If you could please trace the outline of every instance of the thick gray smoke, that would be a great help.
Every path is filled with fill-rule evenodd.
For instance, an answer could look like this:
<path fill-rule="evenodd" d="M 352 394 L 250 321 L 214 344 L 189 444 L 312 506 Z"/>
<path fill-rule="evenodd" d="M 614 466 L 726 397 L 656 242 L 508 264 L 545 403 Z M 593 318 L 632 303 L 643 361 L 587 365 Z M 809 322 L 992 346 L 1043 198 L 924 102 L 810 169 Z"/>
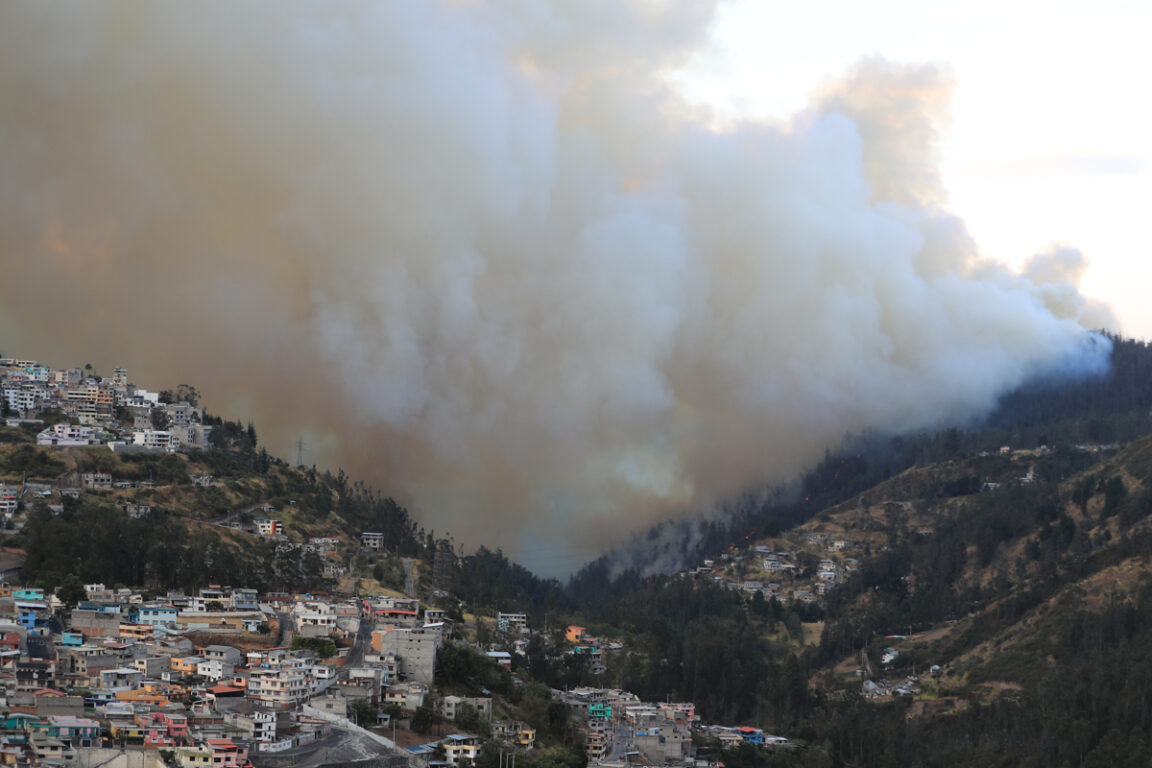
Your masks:
<path fill-rule="evenodd" d="M 154 387 L 194 382 L 215 412 L 253 418 L 271 447 L 287 457 L 302 435 L 309 463 L 338 464 L 410 504 L 425 523 L 465 544 L 495 544 L 544 572 L 564 572 L 630 532 L 760 483 L 791 477 L 850 432 L 924 427 L 973 415 L 1030 375 L 1057 367 L 1106 365 L 1084 330 L 1109 320 L 1074 287 L 1083 259 L 1068 248 L 1038 256 L 1022 275 L 982 261 L 963 224 L 945 210 L 934 153 L 951 86 L 935 69 L 867 60 L 786 125 L 752 125 L 717 133 L 667 86 L 666 76 L 705 42 L 711 3 L 590 0 L 473 3 L 424 0 L 345 2 L 17 2 L 0 6 L 0 349 L 64 364 L 127 365 L 136 382 Z"/>

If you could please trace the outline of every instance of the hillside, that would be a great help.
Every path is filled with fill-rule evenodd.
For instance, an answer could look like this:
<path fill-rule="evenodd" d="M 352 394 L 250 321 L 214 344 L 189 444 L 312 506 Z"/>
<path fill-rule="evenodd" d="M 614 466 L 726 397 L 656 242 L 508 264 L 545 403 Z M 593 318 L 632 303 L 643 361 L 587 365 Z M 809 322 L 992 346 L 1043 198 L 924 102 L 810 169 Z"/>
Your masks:
<path fill-rule="evenodd" d="M 664 524 L 643 537 L 642 547 L 594 562 L 566 584 L 537 578 L 499 553 L 484 549 L 457 559 L 452 541 L 427 535 L 397 504 L 338 473 L 290 466 L 259 449 L 253 428 L 218 422 L 216 449 L 172 454 L 115 454 L 104 448 L 38 449 L 20 427 L 0 433 L 0 482 L 24 484 L 23 508 L 2 544 L 25 548 L 28 581 L 50 587 L 71 580 L 132 584 L 156 591 L 222 582 L 278 591 L 403 589 L 443 608 L 481 648 L 495 638 L 484 618 L 497 611 L 523 610 L 537 631 L 516 665 L 554 690 L 586 685 L 626 689 L 649 701 L 690 700 L 707 723 L 754 725 L 788 737 L 802 747 L 786 754 L 726 749 L 701 737 L 700 749 L 722 755 L 725 766 L 800 765 L 1143 765 L 1152 757 L 1152 683 L 1145 662 L 1152 648 L 1152 439 L 1146 379 L 1152 352 L 1144 343 L 1119 340 L 1113 375 L 1060 387 L 1047 382 L 1012 394 L 984 424 L 913 435 L 855 437 L 793 484 L 732 500 L 721 515 Z M 602 644 L 602 666 L 561 651 L 566 624 L 585 626 Z M 383 532 L 386 552 L 361 553 L 358 535 L 366 530 Z M 255 517 L 273 517 L 285 526 L 282 538 L 256 535 Z M 85 472 L 108 475 L 111 488 L 80 488 Z"/>
<path fill-rule="evenodd" d="M 910 469 L 932 467 L 932 482 L 948 483 L 947 462 L 983 455 L 993 462 L 1001 447 L 1026 448 L 1126 443 L 1152 432 L 1152 387 L 1147 386 L 1152 366 L 1152 345 L 1145 341 L 1112 336 L 1113 354 L 1107 375 L 1034 381 L 1004 395 L 991 413 L 974 421 L 921 432 L 901 434 L 873 433 L 846 435 L 838 448 L 829 450 L 822 461 L 794 481 L 770 488 L 750 488 L 745 494 L 677 520 L 665 522 L 585 567 L 576 577 L 577 590 L 598 595 L 617 594 L 606 582 L 632 570 L 646 576 L 677 571 L 750 540 L 787 530 Z M 941 487 L 935 493 L 946 494 L 958 489 Z M 973 482 L 972 477 L 956 477 L 950 481 Z"/>
<path fill-rule="evenodd" d="M 752 683 L 756 703 L 746 720 L 805 740 L 812 748 L 792 764 L 897 765 L 1115 765 L 1119 754 L 1148 757 L 1152 688 L 1144 662 L 1152 649 L 1152 518 L 1152 435 L 1120 448 L 1072 447 L 982 453 L 909 469 L 772 537 L 747 541 L 665 584 L 680 591 L 678 602 L 691 602 L 691 595 L 710 595 L 712 616 L 686 626 L 722 636 L 750 623 L 765 633 L 756 649 L 767 677 Z M 749 665 L 729 643 L 716 641 L 716 654 L 695 641 L 691 666 L 714 668 L 705 680 L 670 677 L 664 684 L 693 698 L 712 717 L 738 717 L 738 710 L 711 700 L 708 693 Z M 660 652 L 670 664 L 685 663 L 674 650 L 688 632 L 664 623 L 665 640 Z M 727 607 L 719 616 L 716 584 L 743 598 L 745 619 Z M 626 595 L 630 627 L 641 628 L 652 613 Z M 650 585 L 635 588 L 667 615 Z M 656 641 L 634 636 L 636 648 Z M 771 608 L 764 607 L 761 594 L 772 595 Z"/>
<path fill-rule="evenodd" d="M 1147 563 L 1152 544 L 1152 435 L 1121 446 L 1065 446 L 966 452 L 904 469 L 789 526 L 733 544 L 696 568 L 666 577 L 631 575 L 605 582 L 605 595 L 586 592 L 588 573 L 562 590 L 485 549 L 465 558 L 442 585 L 446 608 L 464 600 L 477 617 L 488 606 L 531 611 L 533 625 L 580 623 L 620 650 L 607 653 L 602 674 L 547 650 L 550 640 L 530 644 L 524 664 L 529 675 L 558 689 L 587 684 L 625 688 L 649 700 L 686 699 L 710 722 L 756 724 L 807 747 L 786 755 L 792 765 L 1005 765 L 1116 764 L 1117 755 L 1144 755 L 1152 700 L 1143 662 L 1152 642 L 1152 584 Z M 46 449 L 14 444 L 0 447 L 0 479 L 42 479 L 51 496 L 27 502 L 27 523 L 4 542 L 25 547 L 32 581 L 53 585 L 69 578 L 191 589 L 212 580 L 282 590 L 324 588 L 323 565 L 341 566 L 355 557 L 360 529 L 390 530 L 388 561 L 415 555 L 418 590 L 428 596 L 438 542 L 429 542 L 402 509 L 336 474 L 291 467 L 254 451 L 118 456 L 101 448 Z M 284 523 L 284 539 L 269 539 L 244 530 L 251 518 L 265 513 Z M 85 472 L 107 472 L 114 487 L 61 497 Z M 318 536 L 339 540 L 331 551 L 312 551 L 304 546 Z M 755 752 L 749 765 L 766 765 L 782 756 Z M 483 625 L 474 618 L 464 630 L 482 642 Z M 139 518 L 125 514 L 126 504 L 152 507 Z M 741 764 L 741 755 L 725 753 L 725 764 Z"/>
<path fill-rule="evenodd" d="M 724 751 L 725 765 L 1145 765 L 1152 754 L 1152 681 L 1146 679 L 1144 659 L 1152 647 L 1152 586 L 1148 558 L 1152 550 L 1152 444 L 1147 377 L 1152 355 L 1145 343 L 1117 339 L 1113 373 L 1092 381 L 1035 383 L 1005 398 L 1000 408 L 981 423 L 916 435 L 854 437 L 794 485 L 736 500 L 718 517 L 664 524 L 626 550 L 591 564 L 573 579 L 567 590 L 575 619 L 623 641 L 629 652 L 608 663 L 608 681 L 654 697 L 669 693 L 693 700 L 709 722 L 746 723 L 790 736 L 808 747 L 786 757 L 746 750 Z M 676 573 L 659 575 L 671 563 L 680 563 Z"/>
<path fill-rule="evenodd" d="M 251 585 L 262 590 L 315 591 L 342 585 L 350 592 L 359 573 L 357 559 L 361 530 L 385 533 L 386 551 L 380 557 L 380 574 L 391 574 L 393 585 L 404 582 L 398 558 L 423 553 L 427 543 L 404 509 L 343 475 L 291 467 L 258 450 L 151 454 L 139 453 L 116 454 L 103 447 L 51 449 L 19 444 L 0 445 L 0 481 L 25 488 L 21 503 L 24 512 L 13 519 L 5 544 L 26 549 L 25 579 L 54 586 L 69 572 L 83 581 L 108 581 L 161 591 L 172 588 L 194 589 L 211 582 Z M 283 535 L 261 536 L 253 522 L 259 517 L 273 518 L 283 524 Z M 99 473 L 108 477 L 101 488 L 85 487 L 84 474 Z M 312 539 L 331 539 L 319 546 Z"/>

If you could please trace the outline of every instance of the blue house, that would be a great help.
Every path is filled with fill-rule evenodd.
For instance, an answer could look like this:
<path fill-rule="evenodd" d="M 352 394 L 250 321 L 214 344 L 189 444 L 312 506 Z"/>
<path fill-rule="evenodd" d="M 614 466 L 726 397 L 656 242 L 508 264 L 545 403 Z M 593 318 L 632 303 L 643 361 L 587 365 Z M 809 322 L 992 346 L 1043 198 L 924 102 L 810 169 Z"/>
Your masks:
<path fill-rule="evenodd" d="M 10 738 L 13 733 L 24 733 L 42 728 L 41 718 L 39 716 L 22 713 L 13 713 L 4 718 L 0 723 L 0 729 L 8 734 L 5 738 Z"/>
<path fill-rule="evenodd" d="M 174 606 L 166 605 L 146 605 L 132 611 L 137 617 L 133 619 L 133 623 L 145 624 L 153 626 L 165 626 L 177 623 L 178 617 L 178 611 Z"/>
<path fill-rule="evenodd" d="M 593 702 L 588 705 L 588 714 L 591 719 L 609 721 L 612 717 L 613 708 L 609 705 L 603 702 Z"/>
<path fill-rule="evenodd" d="M 25 628 L 31 630 L 38 626 L 43 626 L 47 624 L 50 614 L 47 604 L 27 601 L 19 601 L 15 603 L 18 614 L 18 623 Z"/>
<path fill-rule="evenodd" d="M 765 734 L 761 729 L 743 726 L 736 729 L 739 734 L 745 742 L 756 745 L 763 745 L 765 742 Z"/>
<path fill-rule="evenodd" d="M 96 611 L 104 613 L 121 613 L 121 608 L 118 603 L 110 602 L 99 602 L 86 600 L 78 603 L 75 610 Z"/>

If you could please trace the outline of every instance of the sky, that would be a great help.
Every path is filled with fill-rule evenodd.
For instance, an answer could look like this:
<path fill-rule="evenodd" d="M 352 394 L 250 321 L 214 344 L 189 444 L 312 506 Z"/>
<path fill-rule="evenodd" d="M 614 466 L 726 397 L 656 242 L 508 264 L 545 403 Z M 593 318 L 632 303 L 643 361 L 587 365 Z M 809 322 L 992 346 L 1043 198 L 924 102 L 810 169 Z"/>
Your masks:
<path fill-rule="evenodd" d="M 941 167 L 951 210 L 964 220 L 984 255 L 1015 267 L 1053 242 L 1082 250 L 1090 264 L 1080 285 L 1084 293 L 1111 303 L 1125 335 L 1152 339 L 1152 303 L 1145 297 L 1152 273 L 1152 235 L 1144 222 L 1152 205 L 1152 101 L 1146 98 L 1152 77 L 1152 47 L 1146 43 L 1152 24 L 1152 2 L 916 2 L 912 0 L 880 0 L 868 3 L 828 0 L 782 5 L 754 0 L 735 0 L 719 6 L 711 46 L 678 75 L 691 100 L 711 107 L 719 124 L 743 117 L 785 119 L 805 106 L 814 87 L 837 76 L 864 57 L 881 56 L 895 62 L 937 64 L 950 74 L 954 84 L 950 124 L 942 145 Z"/>

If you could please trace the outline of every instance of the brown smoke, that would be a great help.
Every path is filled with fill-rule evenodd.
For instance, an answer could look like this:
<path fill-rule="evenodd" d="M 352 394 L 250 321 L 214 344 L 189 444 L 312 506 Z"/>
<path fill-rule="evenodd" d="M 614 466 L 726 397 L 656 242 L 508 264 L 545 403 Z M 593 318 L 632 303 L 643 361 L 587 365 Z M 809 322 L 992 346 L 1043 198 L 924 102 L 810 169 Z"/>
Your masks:
<path fill-rule="evenodd" d="M 710 132 L 664 80 L 703 42 L 713 4 L 602 0 L 488 4 L 395 0 L 386 2 L 98 3 L 13 2 L 0 6 L 0 342 L 4 351 L 61 364 L 127 365 L 136 383 L 154 388 L 194 382 L 214 412 L 254 419 L 271 448 L 285 456 L 303 435 L 310 463 L 339 465 L 412 505 L 425 524 L 468 544 L 499 545 L 544 572 L 561 573 L 628 533 L 756 484 L 791 477 L 851 431 L 923 427 L 971 415 L 1034 372 L 1069 363 L 1087 338 L 1080 324 L 1105 317 L 1075 291 L 1078 253 L 1054 251 L 1019 277 L 982 261 L 961 222 L 944 210 L 934 153 L 950 86 L 934 69 L 867 60 L 786 127 L 748 124 L 724 133 Z"/>

